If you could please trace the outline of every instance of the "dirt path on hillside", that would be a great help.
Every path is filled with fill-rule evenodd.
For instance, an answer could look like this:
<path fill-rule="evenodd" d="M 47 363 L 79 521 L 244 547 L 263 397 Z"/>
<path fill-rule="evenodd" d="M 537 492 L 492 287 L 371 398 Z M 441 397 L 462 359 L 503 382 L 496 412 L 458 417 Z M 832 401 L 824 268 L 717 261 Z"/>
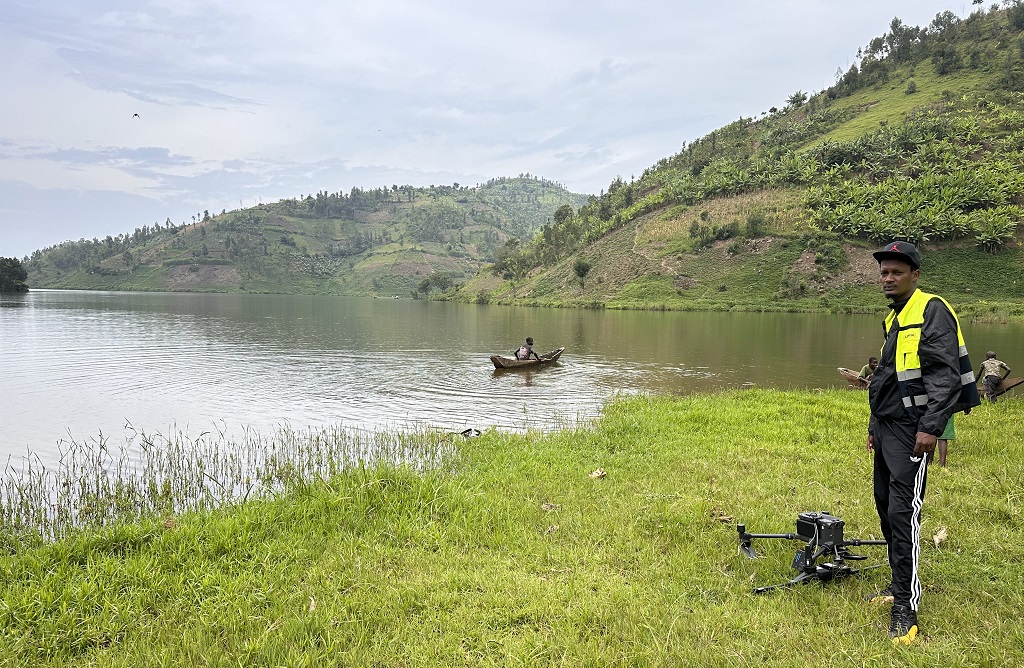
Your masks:
<path fill-rule="evenodd" d="M 633 245 L 631 249 L 632 253 L 642 258 L 648 263 L 655 264 L 661 268 L 665 274 L 676 277 L 680 276 L 679 275 L 678 269 L 671 264 L 672 260 L 669 256 L 665 256 L 659 259 L 653 258 L 640 250 L 639 236 L 643 226 L 642 222 L 636 220 L 633 238 Z M 662 248 L 665 245 L 661 244 Z"/>

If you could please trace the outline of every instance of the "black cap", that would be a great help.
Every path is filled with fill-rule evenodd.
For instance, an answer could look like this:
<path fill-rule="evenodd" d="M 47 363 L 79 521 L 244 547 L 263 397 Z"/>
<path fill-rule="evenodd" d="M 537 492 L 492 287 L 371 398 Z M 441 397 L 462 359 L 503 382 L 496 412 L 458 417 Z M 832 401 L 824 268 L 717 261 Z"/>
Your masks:
<path fill-rule="evenodd" d="M 909 263 L 913 269 L 920 269 L 921 257 L 919 250 L 913 244 L 903 241 L 895 241 L 888 244 L 880 250 L 873 253 L 873 257 L 880 263 L 884 260 L 889 259 L 899 260 Z"/>

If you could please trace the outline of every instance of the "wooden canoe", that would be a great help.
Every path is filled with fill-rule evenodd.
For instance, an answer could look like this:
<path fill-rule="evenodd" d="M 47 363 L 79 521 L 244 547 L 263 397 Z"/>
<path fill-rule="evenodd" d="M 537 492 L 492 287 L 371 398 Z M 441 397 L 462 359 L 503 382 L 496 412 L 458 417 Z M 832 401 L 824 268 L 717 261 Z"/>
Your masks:
<path fill-rule="evenodd" d="M 491 356 L 490 359 L 496 369 L 515 369 L 533 367 L 549 364 L 558 360 L 565 348 L 562 347 L 542 355 L 538 359 L 520 360 L 513 357 L 500 356 L 500 355 Z"/>
<path fill-rule="evenodd" d="M 840 367 L 836 369 L 840 374 L 848 383 L 851 387 L 859 389 L 867 389 L 869 383 L 864 379 L 860 378 L 858 372 L 852 370 L 847 368 Z"/>
<path fill-rule="evenodd" d="M 1012 378 L 1007 378 L 1000 382 L 996 389 L 994 396 L 997 397 L 1005 393 L 1011 389 L 1024 383 L 1024 377 L 1016 377 Z M 985 394 L 984 384 L 982 382 L 979 386 L 980 393 L 984 398 Z"/>

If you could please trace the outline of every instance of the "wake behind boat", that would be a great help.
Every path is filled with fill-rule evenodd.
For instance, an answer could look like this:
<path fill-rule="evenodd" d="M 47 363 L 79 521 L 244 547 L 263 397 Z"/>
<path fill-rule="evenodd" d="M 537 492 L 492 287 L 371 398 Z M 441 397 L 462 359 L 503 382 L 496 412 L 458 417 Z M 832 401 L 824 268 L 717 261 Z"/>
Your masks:
<path fill-rule="evenodd" d="M 490 359 L 496 369 L 514 369 L 541 366 L 557 361 L 565 348 L 561 347 L 556 350 L 544 354 L 537 359 L 522 360 L 511 357 L 496 355 L 490 357 Z"/>

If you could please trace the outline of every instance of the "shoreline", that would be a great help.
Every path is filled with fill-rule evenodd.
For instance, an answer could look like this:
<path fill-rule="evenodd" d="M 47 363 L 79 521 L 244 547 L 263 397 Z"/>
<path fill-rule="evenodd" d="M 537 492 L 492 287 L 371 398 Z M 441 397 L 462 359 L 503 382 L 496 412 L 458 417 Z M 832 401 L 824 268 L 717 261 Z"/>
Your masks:
<path fill-rule="evenodd" d="M 830 304 L 826 306 L 814 306 L 806 301 L 794 304 L 782 304 L 778 302 L 755 304 L 725 300 L 716 302 L 651 303 L 590 300 L 558 302 L 529 299 L 503 300 L 499 299 L 487 300 L 486 305 L 538 308 L 623 311 L 712 312 L 853 315 L 884 315 L 887 309 L 881 297 L 877 306 L 865 306 L 861 304 Z M 1024 321 L 1024 302 L 979 300 L 972 302 L 949 300 L 963 321 L 991 324 L 1006 324 Z M 308 296 L 377 299 L 393 299 L 376 295 L 292 292 L 288 293 L 249 291 L 226 291 L 204 290 L 186 291 L 134 290 L 122 287 L 117 289 L 57 287 L 35 288 L 31 291 L 120 292 L 131 294 L 195 294 Z M 422 301 L 440 301 L 465 304 L 482 304 L 476 300 L 454 298 L 450 295 L 432 295 Z"/>

